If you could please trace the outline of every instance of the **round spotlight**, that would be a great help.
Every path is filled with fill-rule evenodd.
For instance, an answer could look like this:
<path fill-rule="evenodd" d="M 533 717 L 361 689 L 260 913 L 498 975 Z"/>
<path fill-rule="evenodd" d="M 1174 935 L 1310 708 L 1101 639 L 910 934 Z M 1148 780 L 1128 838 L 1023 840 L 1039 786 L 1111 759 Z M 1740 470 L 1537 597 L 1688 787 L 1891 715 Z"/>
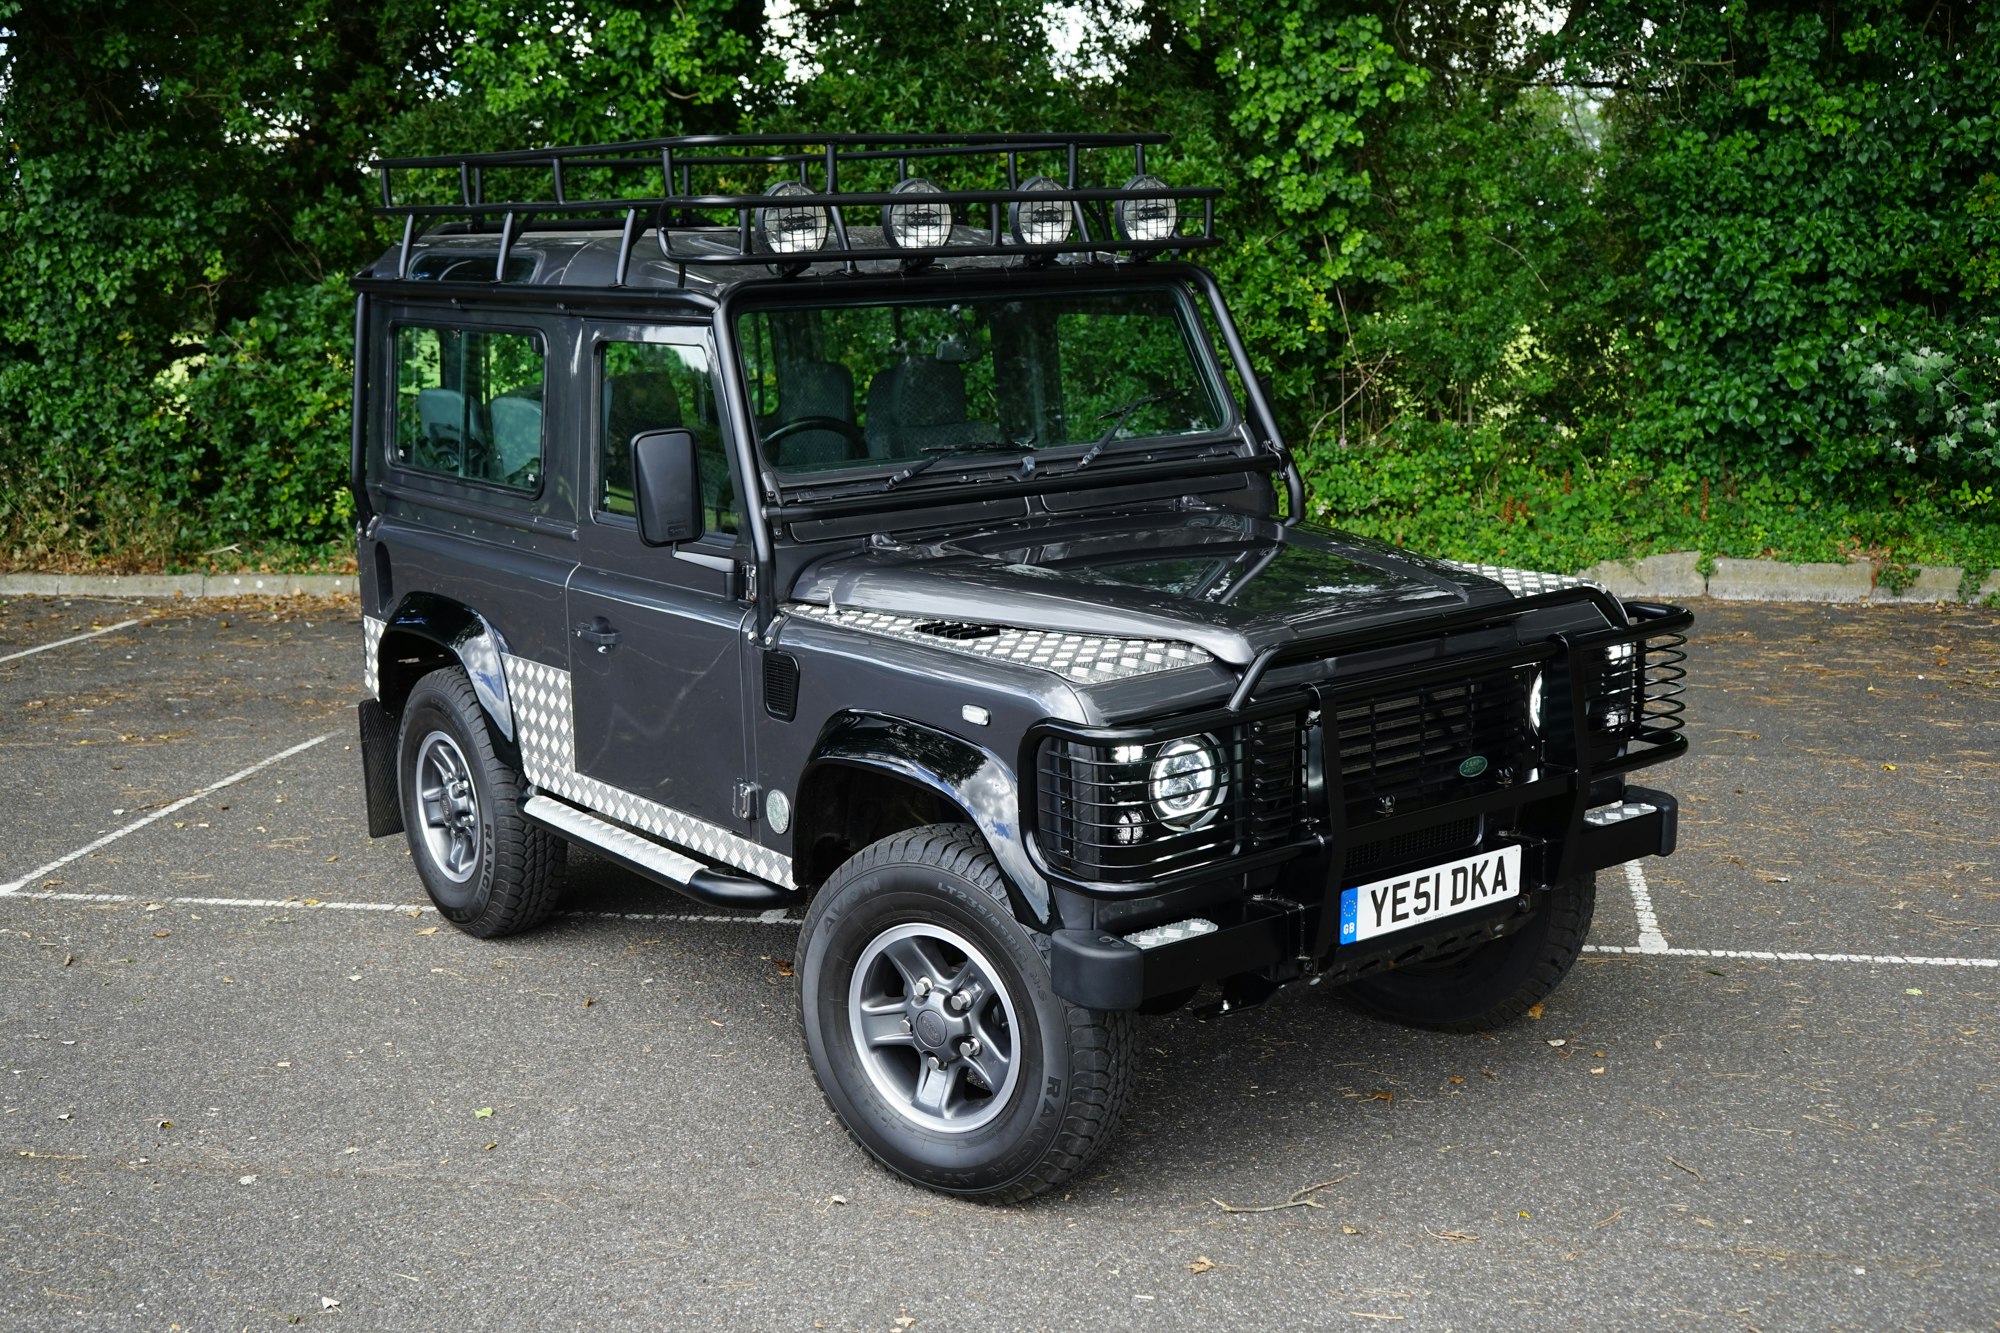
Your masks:
<path fill-rule="evenodd" d="M 768 251 L 779 254 L 799 254 L 818 250 L 825 245 L 830 229 L 829 215 L 824 207 L 802 202 L 790 202 L 758 208 L 756 218 L 758 238 Z M 801 182 L 786 179 L 773 185 L 765 192 L 768 197 L 791 200 L 813 198 L 813 192 Z"/>
<path fill-rule="evenodd" d="M 1178 203 L 1171 199 L 1122 199 L 1117 202 L 1114 211 L 1117 228 L 1123 239 L 1133 242 L 1149 242 L 1166 240 L 1177 233 L 1179 221 Z M 1162 190 L 1168 188 L 1164 181 L 1152 175 L 1138 175 L 1127 181 L 1122 188 L 1126 190 Z"/>
<path fill-rule="evenodd" d="M 1065 199 L 1018 200 L 1010 205 L 1010 225 L 1015 241 L 1023 246 L 1040 246 L 1060 244 L 1068 239 L 1072 224 L 1072 204 Z M 1063 190 L 1064 186 L 1047 176 L 1036 176 L 1021 182 L 1017 189 L 1021 194 Z"/>
<path fill-rule="evenodd" d="M 892 190 L 892 194 L 919 196 L 910 202 L 889 204 L 883 210 L 883 228 L 890 243 L 900 248 L 926 249 L 943 246 L 950 241 L 953 218 L 950 204 L 921 196 L 942 194 L 938 186 L 924 178 L 908 178 L 898 183 Z"/>

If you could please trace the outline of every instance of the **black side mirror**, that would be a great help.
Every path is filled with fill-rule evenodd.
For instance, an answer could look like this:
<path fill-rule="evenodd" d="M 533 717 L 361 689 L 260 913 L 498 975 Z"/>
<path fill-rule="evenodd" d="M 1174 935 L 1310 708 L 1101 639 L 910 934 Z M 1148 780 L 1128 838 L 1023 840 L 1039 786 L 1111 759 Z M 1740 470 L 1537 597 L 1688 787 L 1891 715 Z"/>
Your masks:
<path fill-rule="evenodd" d="M 635 507 L 642 541 L 651 546 L 666 546 L 697 539 L 704 534 L 704 513 L 697 452 L 693 435 L 684 429 L 638 433 L 631 442 L 632 467 Z"/>

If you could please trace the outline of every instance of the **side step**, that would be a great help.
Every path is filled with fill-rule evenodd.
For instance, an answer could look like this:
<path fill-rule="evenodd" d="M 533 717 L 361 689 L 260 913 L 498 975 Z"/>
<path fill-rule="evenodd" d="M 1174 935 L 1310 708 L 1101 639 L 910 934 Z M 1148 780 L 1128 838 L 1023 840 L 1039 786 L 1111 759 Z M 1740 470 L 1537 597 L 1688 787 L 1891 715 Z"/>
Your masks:
<path fill-rule="evenodd" d="M 799 894 L 764 881 L 714 870 L 686 856 L 546 795 L 534 795 L 521 806 L 522 814 L 533 823 L 568 840 L 585 845 L 635 873 L 707 905 L 738 909 L 764 910 L 787 907 L 798 901 Z"/>

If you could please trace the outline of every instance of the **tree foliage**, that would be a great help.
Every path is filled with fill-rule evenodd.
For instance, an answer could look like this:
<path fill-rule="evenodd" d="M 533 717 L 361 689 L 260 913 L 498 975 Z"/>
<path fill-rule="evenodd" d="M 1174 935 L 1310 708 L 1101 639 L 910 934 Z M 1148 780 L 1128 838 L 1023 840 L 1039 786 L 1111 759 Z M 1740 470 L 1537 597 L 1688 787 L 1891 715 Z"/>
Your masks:
<path fill-rule="evenodd" d="M 1581 559 L 1559 532 L 1675 543 L 1729 504 L 1754 506 L 1727 540 L 1799 548 L 1801 524 L 1872 512 L 1958 534 L 1993 522 L 2000 457 L 2000 58 L 1991 8 L 1884 0 L 1618 0 L 1556 8 L 1472 0 L 1093 0 L 1047 7 L 994 0 L 801 0 L 770 29 L 762 0 L 296 0 L 282 7 L 231 0 L 0 0 L 0 526 L 15 559 L 50 560 L 115 550 L 163 559 L 229 544 L 310 546 L 343 540 L 349 350 L 347 275 L 383 246 L 362 164 L 375 155 L 737 130 L 1168 129 L 1175 139 L 1151 164 L 1171 180 L 1225 182 L 1225 248 L 1211 254 L 1326 513 L 1391 536 L 1424 530 L 1468 550 L 1502 545 Z"/>

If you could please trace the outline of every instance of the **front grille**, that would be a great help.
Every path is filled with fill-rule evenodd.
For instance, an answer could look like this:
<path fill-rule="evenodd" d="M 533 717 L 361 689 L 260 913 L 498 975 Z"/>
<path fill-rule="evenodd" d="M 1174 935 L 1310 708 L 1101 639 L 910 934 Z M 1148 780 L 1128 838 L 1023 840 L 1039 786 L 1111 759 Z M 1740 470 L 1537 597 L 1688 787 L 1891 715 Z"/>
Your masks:
<path fill-rule="evenodd" d="M 1084 881 L 1143 882 L 1288 843 L 1297 833 L 1304 782 L 1303 734 L 1296 717 L 1285 716 L 1227 727 L 1201 734 L 1221 758 L 1213 776 L 1225 789 L 1215 812 L 1195 827 L 1177 827 L 1158 818 L 1148 796 L 1151 767 L 1179 736 L 1118 745 L 1053 738 L 1043 743 L 1037 758 L 1035 835 L 1044 858 L 1055 871 Z"/>
<path fill-rule="evenodd" d="M 1357 831 L 1369 823 L 1531 779 L 1537 763 L 1537 741 L 1529 719 L 1529 699 L 1536 672 L 1531 665 L 1505 667 L 1466 679 L 1404 689 L 1389 688 L 1381 695 L 1336 705 L 1325 716 L 1330 767 L 1336 754 L 1348 828 Z"/>
<path fill-rule="evenodd" d="M 1358 845 L 1349 850 L 1346 860 L 1347 879 L 1356 881 L 1371 870 L 1420 861 L 1438 863 L 1475 849 L 1480 833 L 1480 819 L 1475 816 L 1452 821 L 1448 823 Z"/>

